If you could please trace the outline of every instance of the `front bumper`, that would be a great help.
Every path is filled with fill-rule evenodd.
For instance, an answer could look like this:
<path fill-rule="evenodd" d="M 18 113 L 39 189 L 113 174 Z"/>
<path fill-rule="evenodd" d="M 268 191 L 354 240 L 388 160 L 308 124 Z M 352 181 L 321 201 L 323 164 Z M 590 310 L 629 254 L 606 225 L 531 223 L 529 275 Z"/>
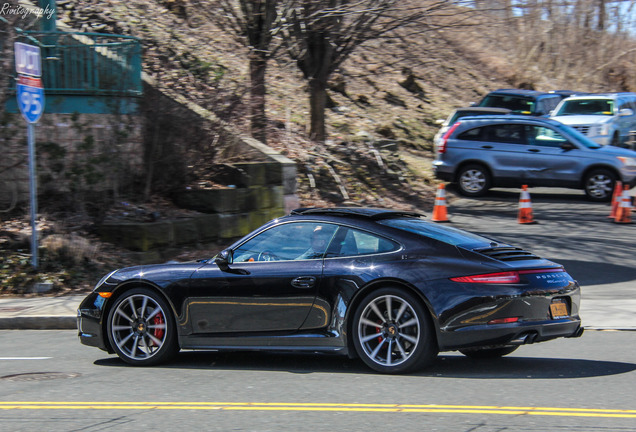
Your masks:
<path fill-rule="evenodd" d="M 81 343 L 85 345 L 99 348 L 110 353 L 113 352 L 106 340 L 103 330 L 104 314 L 105 307 L 107 300 L 101 297 L 97 293 L 92 292 L 83 300 L 78 309 L 77 314 L 77 321 L 78 335 Z"/>

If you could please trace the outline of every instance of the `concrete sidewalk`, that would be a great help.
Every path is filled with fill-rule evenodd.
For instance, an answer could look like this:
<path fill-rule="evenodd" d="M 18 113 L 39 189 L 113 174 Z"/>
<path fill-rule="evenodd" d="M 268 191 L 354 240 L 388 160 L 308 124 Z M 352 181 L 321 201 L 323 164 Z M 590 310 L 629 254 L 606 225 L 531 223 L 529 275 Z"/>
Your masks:
<path fill-rule="evenodd" d="M 76 329 L 76 319 L 77 309 L 85 295 L 77 295 L 73 296 L 24 298 L 0 298 L 0 329 Z M 636 331 L 636 299 L 628 298 L 604 298 L 592 287 L 583 287 L 583 299 L 581 303 L 581 315 L 584 328 L 591 330 L 627 330 Z M 589 296 L 586 300 L 585 291 L 589 292 Z M 613 292 L 605 287 L 605 292 Z"/>
<path fill-rule="evenodd" d="M 0 298 L 0 329 L 76 329 L 76 324 L 77 308 L 85 295 L 77 295 L 73 296 L 20 298 L 18 297 L 6 298 Z"/>

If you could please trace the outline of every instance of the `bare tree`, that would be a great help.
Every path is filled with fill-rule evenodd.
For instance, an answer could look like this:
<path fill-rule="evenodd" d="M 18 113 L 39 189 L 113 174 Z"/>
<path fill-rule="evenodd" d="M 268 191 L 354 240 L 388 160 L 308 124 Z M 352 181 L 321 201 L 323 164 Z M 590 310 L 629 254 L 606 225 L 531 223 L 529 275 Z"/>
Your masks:
<path fill-rule="evenodd" d="M 280 24 L 281 13 L 284 9 L 283 0 L 191 0 L 207 18 L 232 35 L 243 45 L 249 49 L 250 86 L 250 110 L 251 136 L 265 143 L 267 139 L 266 94 L 266 73 L 268 60 L 272 58 L 280 44 L 273 43 Z"/>
<path fill-rule="evenodd" d="M 352 53 L 367 42 L 390 36 L 395 30 L 409 27 L 413 33 L 431 30 L 448 24 L 448 20 L 460 21 L 467 10 L 456 8 L 461 1 L 431 0 L 406 1 L 402 0 L 286 0 L 293 5 L 290 15 L 282 29 L 287 50 L 308 82 L 310 111 L 310 139 L 321 142 L 326 139 L 325 118 L 325 110 L 327 99 L 327 84 L 330 77 Z M 436 23 L 434 18 L 447 18 L 445 23 Z"/>

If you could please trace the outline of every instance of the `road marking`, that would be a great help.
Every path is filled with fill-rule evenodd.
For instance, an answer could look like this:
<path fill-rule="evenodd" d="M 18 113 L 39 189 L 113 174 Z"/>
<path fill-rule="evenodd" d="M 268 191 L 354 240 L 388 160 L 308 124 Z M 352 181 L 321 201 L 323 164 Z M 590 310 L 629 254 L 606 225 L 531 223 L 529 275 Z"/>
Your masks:
<path fill-rule="evenodd" d="M 87 402 L 27 401 L 0 401 L 0 410 L 20 410 L 24 409 L 37 410 L 146 410 L 150 409 L 161 410 L 224 410 L 231 411 L 235 410 L 252 411 L 307 411 L 330 412 L 356 412 L 441 413 L 483 414 L 508 415 L 558 416 L 571 417 L 624 418 L 636 418 L 636 410 L 541 407 L 439 405 L 385 404 L 347 404 L 325 403 L 262 403 L 240 402 L 105 402 L 101 401 Z"/>
<path fill-rule="evenodd" d="M 50 359 L 53 357 L 0 357 L 0 360 L 43 360 Z"/>

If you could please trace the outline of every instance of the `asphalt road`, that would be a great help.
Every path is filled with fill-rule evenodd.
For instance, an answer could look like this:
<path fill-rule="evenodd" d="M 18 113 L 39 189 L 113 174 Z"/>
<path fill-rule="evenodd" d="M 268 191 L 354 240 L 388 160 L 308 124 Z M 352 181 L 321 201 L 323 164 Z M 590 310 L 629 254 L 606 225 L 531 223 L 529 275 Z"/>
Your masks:
<path fill-rule="evenodd" d="M 588 331 L 582 338 L 553 341 L 522 347 L 508 357 L 494 361 L 475 361 L 458 354 L 442 354 L 434 366 L 419 373 L 402 376 L 389 376 L 373 373 L 357 360 L 328 356 L 222 353 L 181 353 L 176 361 L 164 367 L 138 368 L 127 366 L 115 357 L 79 344 L 74 331 L 0 331 L 0 344 L 3 348 L 0 360 L 0 430 L 14 431 L 197 430 L 232 431 L 385 431 L 389 430 L 412 431 L 636 431 L 636 404 L 633 390 L 636 386 L 636 332 Z"/>
<path fill-rule="evenodd" d="M 359 361 L 339 357 L 250 353 L 181 353 L 176 361 L 163 367 L 133 368 L 98 350 L 80 345 L 74 331 L 0 331 L 0 430 L 22 431 L 187 430 L 243 431 L 473 431 L 478 432 L 523 431 L 636 431 L 636 331 L 589 330 L 610 323 L 618 329 L 626 316 L 634 323 L 636 292 L 636 225 L 615 225 L 607 220 L 608 205 L 587 203 L 578 193 L 555 194 L 551 191 L 531 190 L 536 225 L 516 224 L 518 190 L 497 191 L 486 199 L 474 200 L 449 196 L 451 225 L 507 241 L 564 264 L 567 270 L 579 280 L 583 291 L 582 318 L 588 330 L 580 339 L 563 339 L 520 347 L 513 355 L 494 361 L 476 361 L 454 353 L 442 353 L 435 365 L 419 373 L 401 376 L 389 376 L 373 373 Z M 594 310 L 586 309 L 586 299 L 594 299 Z"/>

